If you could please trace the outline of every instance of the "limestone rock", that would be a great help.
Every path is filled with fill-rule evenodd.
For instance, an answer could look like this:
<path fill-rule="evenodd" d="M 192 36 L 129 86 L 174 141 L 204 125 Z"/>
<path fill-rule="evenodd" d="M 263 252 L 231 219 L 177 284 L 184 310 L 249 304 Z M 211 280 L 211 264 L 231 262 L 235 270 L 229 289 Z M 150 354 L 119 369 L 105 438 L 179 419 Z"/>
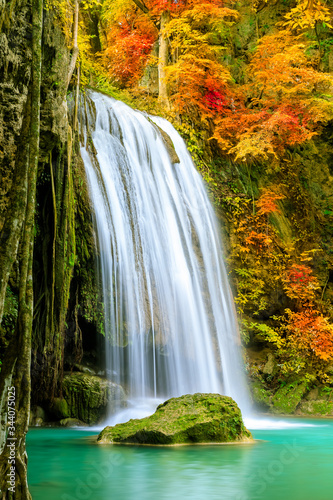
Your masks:
<path fill-rule="evenodd" d="M 316 400 L 302 401 L 299 408 L 297 413 L 302 415 L 321 416 L 333 416 L 333 401 L 329 401 L 322 399 L 324 400 Z"/>
<path fill-rule="evenodd" d="M 31 409 L 30 414 L 29 425 L 34 426 L 39 426 L 43 425 L 46 419 L 46 414 L 44 410 L 44 409 L 39 406 L 33 406 Z"/>
<path fill-rule="evenodd" d="M 60 425 L 63 427 L 84 427 L 86 424 L 78 419 L 74 418 L 68 418 L 60 420 Z"/>
<path fill-rule="evenodd" d="M 68 405 L 69 411 L 69 417 L 78 419 L 89 424 L 94 424 L 100 421 L 105 415 L 108 407 L 112 410 L 112 406 L 125 405 L 126 397 L 125 393 L 122 387 L 104 378 L 85 373 L 75 372 L 74 373 L 65 375 L 63 382 L 63 395 Z"/>
<path fill-rule="evenodd" d="M 252 439 L 251 433 L 245 428 L 240 411 L 236 403 L 229 397 L 216 394 L 206 394 L 198 393 L 193 395 L 186 395 L 176 398 L 171 398 L 159 406 L 154 414 L 146 418 L 133 420 L 113 427 L 106 427 L 98 437 L 98 443 L 129 443 L 157 445 L 208 443 L 222 443 L 248 441 Z"/>
<path fill-rule="evenodd" d="M 156 124 L 152 122 L 152 123 L 156 129 L 157 128 L 159 133 L 163 140 L 163 142 L 167 150 L 171 163 L 175 164 L 180 163 L 180 160 L 178 156 L 173 143 L 172 140 L 168 134 L 157 125 Z"/>
<path fill-rule="evenodd" d="M 296 382 L 282 387 L 275 393 L 272 399 L 273 406 L 272 411 L 275 413 L 281 413 L 290 414 L 294 413 L 297 407 L 298 406 L 307 390 L 305 383 L 296 383 Z"/>
<path fill-rule="evenodd" d="M 273 375 L 274 371 L 276 367 L 276 363 L 274 355 L 271 352 L 270 354 L 269 352 L 267 361 L 263 369 L 263 373 L 267 375 Z"/>
<path fill-rule="evenodd" d="M 69 410 L 67 401 L 63 398 L 54 398 L 50 406 L 50 411 L 51 415 L 55 417 L 58 420 L 70 417 L 70 412 Z"/>

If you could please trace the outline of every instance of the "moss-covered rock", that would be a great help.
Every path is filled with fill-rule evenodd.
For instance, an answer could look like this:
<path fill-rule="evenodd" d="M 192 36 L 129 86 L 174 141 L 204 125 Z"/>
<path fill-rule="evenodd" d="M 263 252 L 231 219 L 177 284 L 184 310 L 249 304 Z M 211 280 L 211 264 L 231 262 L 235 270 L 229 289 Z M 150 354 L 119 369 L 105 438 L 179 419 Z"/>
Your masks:
<path fill-rule="evenodd" d="M 60 420 L 60 426 L 65 427 L 84 427 L 86 424 L 78 419 L 74 418 L 68 418 Z"/>
<path fill-rule="evenodd" d="M 247 441 L 252 439 L 251 433 L 244 426 L 240 410 L 235 402 L 229 397 L 216 394 L 204 394 L 198 393 L 193 395 L 186 395 L 176 398 L 171 398 L 159 406 L 154 414 L 146 418 L 133 420 L 113 427 L 106 427 L 98 437 L 98 443 L 131 443 L 157 445 L 165 445 L 194 443 L 219 443 L 243 441 Z"/>
<path fill-rule="evenodd" d="M 74 373 L 65 375 L 63 383 L 63 395 L 68 405 L 69 411 L 69 417 L 78 419 L 88 424 L 94 424 L 100 421 L 105 415 L 108 407 L 112 410 L 112 406 L 116 407 L 125 403 L 126 398 L 125 393 L 122 387 L 106 379 L 97 376 L 76 372 Z"/>
<path fill-rule="evenodd" d="M 282 387 L 275 393 L 272 399 L 273 406 L 272 411 L 275 413 L 279 413 L 290 414 L 294 413 L 297 407 L 300 403 L 307 389 L 305 383 L 295 383 L 293 384 L 289 384 Z"/>
<path fill-rule="evenodd" d="M 303 401 L 300 406 L 297 412 L 298 414 L 316 416 L 333 416 L 333 401 L 321 400 L 317 400 L 315 401 Z"/>
<path fill-rule="evenodd" d="M 271 404 L 271 392 L 266 389 L 262 383 L 258 380 L 253 383 L 252 388 L 252 392 L 253 398 L 256 404 L 262 409 L 266 410 L 270 408 Z"/>
<path fill-rule="evenodd" d="M 58 420 L 70 417 L 70 412 L 67 401 L 63 398 L 54 398 L 54 399 L 51 404 L 49 409 L 52 416 L 56 418 Z"/>
<path fill-rule="evenodd" d="M 316 387 L 311 390 L 306 396 L 306 398 L 302 401 L 297 410 L 297 414 L 317 416 L 333 416 L 333 387 L 324 386 L 322 387 Z"/>

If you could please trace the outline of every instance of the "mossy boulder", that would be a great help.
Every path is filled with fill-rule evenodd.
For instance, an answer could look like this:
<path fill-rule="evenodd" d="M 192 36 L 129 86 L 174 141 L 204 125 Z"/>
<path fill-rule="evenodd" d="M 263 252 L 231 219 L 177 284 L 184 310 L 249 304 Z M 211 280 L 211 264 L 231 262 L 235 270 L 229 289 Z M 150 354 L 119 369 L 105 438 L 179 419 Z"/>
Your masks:
<path fill-rule="evenodd" d="M 67 401 L 63 398 L 54 398 L 54 399 L 51 403 L 49 409 L 51 415 L 58 420 L 70 417 L 70 412 Z"/>
<path fill-rule="evenodd" d="M 304 400 L 302 401 L 297 410 L 298 415 L 299 414 L 317 416 L 333 416 L 333 387 L 324 386 L 322 387 L 316 387 L 309 392 Z"/>
<path fill-rule="evenodd" d="M 112 412 L 112 407 L 116 408 L 122 405 L 125 405 L 126 397 L 125 393 L 122 387 L 104 378 L 84 373 L 76 372 L 74 373 L 65 375 L 63 382 L 63 396 L 68 405 L 68 413 L 65 417 L 70 417 L 84 422 L 88 424 L 95 424 L 105 417 L 108 407 Z"/>
<path fill-rule="evenodd" d="M 60 426 L 65 427 L 84 427 L 86 424 L 78 419 L 74 418 L 68 418 L 60 420 Z"/>
<path fill-rule="evenodd" d="M 314 401 L 303 401 L 300 406 L 297 414 L 316 416 L 333 416 L 333 401 L 321 400 Z"/>
<path fill-rule="evenodd" d="M 198 393 L 193 395 L 186 395 L 176 398 L 171 398 L 159 406 L 154 414 L 146 418 L 133 420 L 111 427 L 106 427 L 98 437 L 98 443 L 124 443 L 158 445 L 191 444 L 200 443 L 226 443 L 252 440 L 251 434 L 244 426 L 240 410 L 235 402 L 229 397 L 216 394 L 206 394 Z"/>
<path fill-rule="evenodd" d="M 274 395 L 272 399 L 273 406 L 271 410 L 275 413 L 290 414 L 294 413 L 297 407 L 300 403 L 303 397 L 307 390 L 305 383 L 298 383 L 294 383 L 288 384 L 280 388 Z"/>

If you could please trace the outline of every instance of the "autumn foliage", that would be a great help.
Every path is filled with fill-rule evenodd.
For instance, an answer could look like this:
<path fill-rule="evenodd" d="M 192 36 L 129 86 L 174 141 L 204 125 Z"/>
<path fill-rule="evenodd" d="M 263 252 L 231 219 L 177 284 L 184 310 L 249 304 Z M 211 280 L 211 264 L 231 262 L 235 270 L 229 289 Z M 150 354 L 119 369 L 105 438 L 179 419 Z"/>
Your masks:
<path fill-rule="evenodd" d="M 292 299 L 296 299 L 302 302 L 312 303 L 315 295 L 315 291 L 319 289 L 319 284 L 317 278 L 313 274 L 311 269 L 307 266 L 300 264 L 293 264 L 287 271 L 284 280 L 284 288 L 288 297 Z"/>
<path fill-rule="evenodd" d="M 147 21 L 143 15 L 137 18 L 130 16 L 119 19 L 117 25 L 108 33 L 107 44 L 104 55 L 107 61 L 107 66 L 112 75 L 112 78 L 122 86 L 129 86 L 135 84 L 142 75 L 157 37 L 157 32 L 153 25 Z"/>
<path fill-rule="evenodd" d="M 312 252 L 316 246 L 316 225 L 326 223 L 333 213 L 330 195 L 321 196 L 319 216 L 307 191 L 317 173 L 306 174 L 307 164 L 295 168 L 294 153 L 313 144 L 313 162 L 321 161 L 314 140 L 333 116 L 333 77 L 329 71 L 333 42 L 331 30 L 333 12 L 330 3 L 322 0 L 296 0 L 292 2 L 212 0 L 85 0 L 80 3 L 80 10 L 101 12 L 99 30 L 102 46 L 97 60 L 113 86 L 131 89 L 134 95 L 144 95 L 150 105 L 157 95 L 157 86 L 145 87 L 148 73 L 158 78 L 162 60 L 167 99 L 161 106 L 187 138 L 189 148 L 218 201 L 229 214 L 231 253 L 230 260 L 237 290 L 237 303 L 241 317 L 263 341 L 273 343 L 284 373 L 298 372 L 307 373 L 307 362 L 324 364 L 333 359 L 332 328 L 333 309 L 324 302 L 325 293 L 330 287 L 326 261 L 318 272 L 319 265 L 301 257 L 303 251 Z M 69 46 L 72 39 L 73 0 L 51 0 L 58 4 Z M 79 46 L 82 79 L 88 65 L 89 38 L 83 25 L 84 13 L 80 20 Z M 159 58 L 158 51 L 163 40 L 167 58 Z M 274 20 L 265 22 L 264 10 Z M 319 182 L 330 182 L 331 172 Z M 302 219 L 312 218 L 306 228 Z M 271 303 L 277 304 L 277 311 L 270 307 Z M 250 317 L 258 321 L 255 327 Z"/>
<path fill-rule="evenodd" d="M 267 159 L 271 156 L 282 156 L 286 147 L 302 143 L 310 139 L 317 133 L 318 125 L 326 122 L 333 117 L 333 107 L 327 93 L 333 82 L 332 77 L 315 69 L 315 62 L 307 54 L 308 43 L 302 37 L 294 35 L 290 31 L 283 30 L 262 38 L 249 66 L 250 83 L 244 86 L 243 91 L 250 103 L 249 107 L 244 105 L 244 101 L 238 100 L 233 109 L 229 108 L 216 121 L 215 137 L 223 149 L 233 154 L 240 160 L 255 158 Z"/>
<path fill-rule="evenodd" d="M 325 361 L 333 359 L 333 325 L 329 323 L 328 319 L 317 311 L 311 308 L 307 308 L 298 312 L 287 311 L 288 319 L 286 330 L 288 335 L 287 338 L 286 346 L 304 356 L 304 357 L 313 356 Z"/>

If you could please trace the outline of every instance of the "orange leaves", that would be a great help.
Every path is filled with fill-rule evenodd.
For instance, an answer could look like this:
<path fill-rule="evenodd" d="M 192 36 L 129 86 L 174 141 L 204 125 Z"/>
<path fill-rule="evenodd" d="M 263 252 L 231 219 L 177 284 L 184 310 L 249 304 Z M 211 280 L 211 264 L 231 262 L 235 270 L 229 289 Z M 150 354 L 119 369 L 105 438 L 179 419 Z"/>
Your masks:
<path fill-rule="evenodd" d="M 211 116 L 222 109 L 225 105 L 227 97 L 226 96 L 227 91 L 226 82 L 231 78 L 229 72 L 214 61 L 210 59 L 200 58 L 194 55 L 186 54 L 177 63 L 168 68 L 167 79 L 173 90 L 171 99 L 178 112 L 196 113 L 200 113 L 201 120 Z"/>
<path fill-rule="evenodd" d="M 267 234 L 255 231 L 251 231 L 248 235 L 245 240 L 246 245 L 251 245 L 257 248 L 257 251 L 261 251 L 264 247 L 270 246 L 269 245 L 272 241 L 270 237 Z"/>
<path fill-rule="evenodd" d="M 258 214 L 264 214 L 268 215 L 274 212 L 279 212 L 279 207 L 278 209 L 277 201 L 285 198 L 285 196 L 277 193 L 270 189 L 264 189 L 259 199 L 256 204 L 259 209 Z"/>
<path fill-rule="evenodd" d="M 180 113 L 189 113 L 200 121 L 215 116 L 229 105 L 229 97 L 230 93 L 228 84 L 231 80 L 230 72 L 217 59 L 223 45 L 223 30 L 225 26 L 234 23 L 239 16 L 237 11 L 224 7 L 221 1 L 213 0 L 206 0 L 202 2 L 195 0 L 190 0 L 183 11 L 174 16 L 166 28 L 176 62 L 167 68 L 167 80 L 169 84 L 171 99 L 176 110 Z"/>
<path fill-rule="evenodd" d="M 262 160 L 283 155 L 286 147 L 302 143 L 310 139 L 317 131 L 320 125 L 333 118 L 333 106 L 330 96 L 330 89 L 333 84 L 332 76 L 316 70 L 306 52 L 309 42 L 299 36 L 295 36 L 290 32 L 285 30 L 265 36 L 261 39 L 250 63 L 248 72 L 250 83 L 244 86 L 250 106 L 246 107 L 240 92 L 235 98 L 232 107 L 225 107 L 215 121 L 216 126 L 214 136 L 222 149 L 235 156 L 237 160 L 244 161 L 255 158 Z"/>
<path fill-rule="evenodd" d="M 282 102 L 292 104 L 292 99 L 297 96 L 300 98 L 310 97 L 314 90 L 318 91 L 328 89 L 332 82 L 332 78 L 328 75 L 320 72 L 313 68 L 311 59 L 306 54 L 306 50 L 309 44 L 303 37 L 293 35 L 288 31 L 281 31 L 274 34 L 267 35 L 261 39 L 249 66 L 249 74 L 254 75 L 253 82 L 262 93 L 260 102 L 275 105 Z"/>
<path fill-rule="evenodd" d="M 288 323 L 286 328 L 288 332 L 288 343 L 291 347 L 300 351 L 305 350 L 324 361 L 327 361 L 333 358 L 333 326 L 329 323 L 327 318 L 323 317 L 318 311 L 311 308 L 308 308 L 298 312 L 287 311 L 288 317 Z"/>

